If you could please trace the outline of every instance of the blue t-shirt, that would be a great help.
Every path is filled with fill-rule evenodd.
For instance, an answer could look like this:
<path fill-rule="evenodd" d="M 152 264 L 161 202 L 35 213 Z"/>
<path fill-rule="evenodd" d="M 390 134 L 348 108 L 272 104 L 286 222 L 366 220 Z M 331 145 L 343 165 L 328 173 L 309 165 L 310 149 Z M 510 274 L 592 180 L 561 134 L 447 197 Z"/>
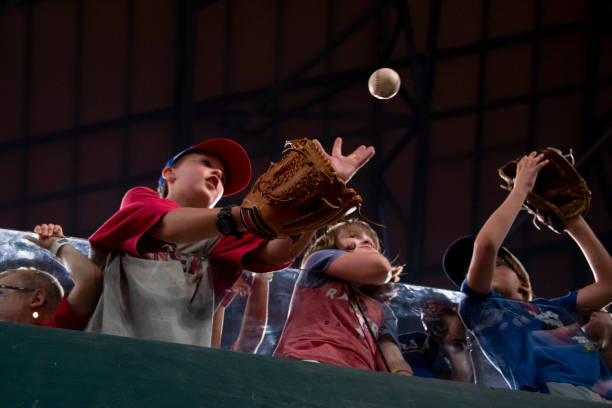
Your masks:
<path fill-rule="evenodd" d="M 483 349 L 500 369 L 513 388 L 547 392 L 545 382 L 569 383 L 590 388 L 600 380 L 610 377 L 610 372 L 601 359 L 597 350 L 585 335 L 572 312 L 576 308 L 577 290 L 565 296 L 548 300 L 540 298 L 534 299 L 531 303 L 501 298 L 501 295 L 493 291 L 488 295 L 483 295 L 474 291 L 464 282 L 461 289 L 467 296 L 460 304 L 460 315 L 467 327 L 473 331 Z"/>

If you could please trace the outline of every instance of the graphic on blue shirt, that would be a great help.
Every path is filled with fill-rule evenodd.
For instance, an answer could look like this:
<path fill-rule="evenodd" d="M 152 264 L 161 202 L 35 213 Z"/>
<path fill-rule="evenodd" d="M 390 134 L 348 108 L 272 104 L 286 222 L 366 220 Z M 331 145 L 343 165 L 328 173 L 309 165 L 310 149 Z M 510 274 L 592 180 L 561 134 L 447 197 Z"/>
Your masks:
<path fill-rule="evenodd" d="M 467 327 L 471 329 L 490 358 L 500 369 L 513 388 L 540 391 L 546 391 L 545 382 L 557 382 L 573 384 L 590 388 L 600 380 L 610 377 L 610 373 L 600 357 L 598 352 L 582 331 L 572 312 L 576 305 L 577 291 L 562 297 L 548 300 L 539 298 L 531 302 L 524 302 L 507 299 L 502 299 L 500 295 L 494 292 L 489 296 L 484 296 L 475 292 L 464 283 L 461 290 L 468 295 L 460 306 L 460 315 Z"/>

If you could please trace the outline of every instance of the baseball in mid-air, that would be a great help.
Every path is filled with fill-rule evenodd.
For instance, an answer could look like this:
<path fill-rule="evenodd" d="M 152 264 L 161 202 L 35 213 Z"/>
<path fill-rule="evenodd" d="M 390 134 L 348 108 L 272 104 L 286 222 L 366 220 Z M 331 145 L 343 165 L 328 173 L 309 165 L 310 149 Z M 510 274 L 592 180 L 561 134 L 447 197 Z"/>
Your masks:
<path fill-rule="evenodd" d="M 399 74 L 391 68 L 380 68 L 371 75 L 368 82 L 369 93 L 376 98 L 381 99 L 390 99 L 396 95 L 400 88 L 401 82 Z"/>

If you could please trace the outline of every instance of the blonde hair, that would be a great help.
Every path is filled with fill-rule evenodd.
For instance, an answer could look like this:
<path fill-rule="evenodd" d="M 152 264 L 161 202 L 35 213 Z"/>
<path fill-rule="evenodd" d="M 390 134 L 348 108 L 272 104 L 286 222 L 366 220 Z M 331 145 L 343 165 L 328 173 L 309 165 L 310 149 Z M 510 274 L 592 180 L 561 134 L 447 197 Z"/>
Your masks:
<path fill-rule="evenodd" d="M 56 278 L 49 273 L 32 267 L 22 267 L 14 269 L 10 269 L 0 272 L 0 279 L 10 276 L 16 275 L 20 280 L 20 285 L 30 289 L 44 288 L 47 294 L 47 303 L 52 310 L 56 309 L 64 295 L 64 289 Z"/>
<path fill-rule="evenodd" d="M 344 230 L 362 232 L 366 234 L 372 241 L 375 250 L 381 252 L 380 241 L 375 231 L 365 222 L 358 219 L 346 219 L 338 222 L 327 227 L 324 233 L 311 244 L 305 252 L 301 264 L 301 268 L 303 268 L 308 258 L 314 253 L 321 250 L 330 249 L 341 249 L 339 246 L 339 233 Z M 403 270 L 403 265 L 392 267 L 392 281 L 395 282 L 399 281 L 399 275 Z"/>
<path fill-rule="evenodd" d="M 169 191 L 169 186 L 167 180 L 164 178 L 161 184 L 157 188 L 157 192 L 160 198 L 167 198 Z M 191 152 L 188 152 L 182 156 L 168 167 L 175 168 L 177 168 L 186 156 L 193 152 L 189 151 Z M 163 173 L 163 168 L 162 171 Z"/>

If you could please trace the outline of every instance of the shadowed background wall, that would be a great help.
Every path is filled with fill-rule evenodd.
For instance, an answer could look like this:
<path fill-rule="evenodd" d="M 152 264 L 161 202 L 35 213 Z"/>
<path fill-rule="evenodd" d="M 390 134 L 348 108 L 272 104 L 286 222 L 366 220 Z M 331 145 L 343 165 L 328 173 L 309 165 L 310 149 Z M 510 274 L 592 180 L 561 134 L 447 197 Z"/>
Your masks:
<path fill-rule="evenodd" d="M 612 248 L 612 163 L 611 159 L 612 109 L 612 4 L 604 0 L 415 0 L 411 1 L 287 0 L 109 0 L 58 0 L 0 1 L 0 170 L 4 180 L 0 203 L 0 227 L 28 230 L 41 221 L 61 223 L 68 235 L 86 237 L 117 209 L 124 191 L 135 185 L 154 186 L 163 164 L 175 151 L 208 137 L 230 137 L 244 144 L 258 174 L 279 157 L 285 139 L 304 137 L 319 138 L 329 150 L 336 136 L 344 137 L 346 152 L 361 144 L 375 145 L 378 154 L 350 183 L 364 196 L 364 215 L 388 226 L 380 231 L 388 255 L 407 265 L 404 282 L 450 288 L 439 267 L 444 248 L 456 237 L 475 232 L 505 196 L 495 169 L 505 162 L 538 147 L 573 148 L 579 167 L 593 191 L 592 210 L 587 218 L 608 249 Z M 539 296 L 556 296 L 590 281 L 587 265 L 569 238 L 534 228 L 526 217 L 520 217 L 507 244 L 524 260 Z M 366 92 L 369 73 L 384 65 L 398 70 L 403 82 L 400 94 L 390 101 L 375 100 Z"/>

